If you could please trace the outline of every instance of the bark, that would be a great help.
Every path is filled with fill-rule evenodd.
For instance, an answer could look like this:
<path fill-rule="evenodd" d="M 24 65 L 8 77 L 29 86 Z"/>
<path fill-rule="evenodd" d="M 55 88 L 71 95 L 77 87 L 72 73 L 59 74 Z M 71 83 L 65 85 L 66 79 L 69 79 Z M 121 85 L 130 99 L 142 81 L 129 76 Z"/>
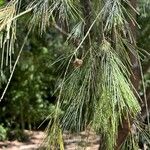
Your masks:
<path fill-rule="evenodd" d="M 139 83 L 141 79 L 140 71 L 139 62 L 137 56 L 136 56 L 131 53 L 128 55 L 130 56 L 130 60 L 132 65 L 132 69 L 133 75 L 131 77 L 131 81 L 136 91 L 138 91 L 139 87 Z M 132 44 L 136 46 L 136 33 L 137 35 L 136 30 L 137 32 L 136 28 L 136 25 L 131 21 L 130 20 L 129 24 L 134 40 L 133 39 Z M 133 18 L 136 20 L 136 15 L 137 15 L 135 11 L 131 8 L 130 7 L 130 12 Z M 136 9 L 137 7 L 137 0 L 130 0 L 132 6 Z"/>
<path fill-rule="evenodd" d="M 133 124 L 133 122 L 131 118 L 129 119 L 125 119 L 124 117 L 123 122 L 123 124 L 119 126 L 118 131 L 118 137 L 116 143 L 116 148 L 114 149 L 119 150 L 121 149 L 121 145 L 123 144 L 127 137 L 130 132 L 132 124 Z M 131 81 L 136 91 L 138 91 L 140 79 L 141 79 L 140 72 L 139 63 L 137 57 L 131 53 L 129 53 L 130 60 L 132 64 L 132 73 L 133 73 L 131 77 Z M 132 33 L 133 38 L 135 39 L 130 42 L 134 45 L 136 45 L 136 27 L 132 21 L 129 21 L 129 25 Z M 129 10 L 133 18 L 136 20 L 136 12 L 131 8 L 129 8 Z M 131 5 L 136 9 L 137 5 L 137 0 L 130 0 Z M 136 94 L 135 91 L 134 93 Z"/>
<path fill-rule="evenodd" d="M 124 119 L 122 123 L 122 127 L 120 124 L 118 131 L 118 138 L 116 144 L 116 149 L 115 147 L 116 150 L 120 150 L 121 146 L 124 142 L 130 131 L 130 127 L 129 120 L 128 119 Z"/>
<path fill-rule="evenodd" d="M 143 67 L 143 73 L 147 73 L 149 71 L 150 67 L 150 58 L 145 65 Z"/>
<path fill-rule="evenodd" d="M 86 34 L 89 29 L 91 25 L 91 4 L 90 0 L 80 0 L 83 12 L 84 20 L 85 20 L 84 31 L 84 36 Z M 93 37 L 91 37 L 92 33 L 91 32 L 93 31 L 90 31 L 90 32 L 87 38 L 86 38 L 84 43 L 85 45 L 84 46 L 86 50 L 88 48 L 90 44 L 90 40 L 89 39 Z"/>
<path fill-rule="evenodd" d="M 80 0 L 80 1 L 82 5 L 83 14 L 85 19 L 85 27 L 84 29 L 85 35 L 86 33 L 90 27 L 91 25 L 91 4 L 90 0 Z"/>

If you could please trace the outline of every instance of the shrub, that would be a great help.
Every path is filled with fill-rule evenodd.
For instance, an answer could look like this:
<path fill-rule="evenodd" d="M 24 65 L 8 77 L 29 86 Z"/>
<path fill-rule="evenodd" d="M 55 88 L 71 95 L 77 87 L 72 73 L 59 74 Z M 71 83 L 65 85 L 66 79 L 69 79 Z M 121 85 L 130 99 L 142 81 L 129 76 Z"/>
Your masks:
<path fill-rule="evenodd" d="M 0 124 L 0 141 L 2 141 L 6 140 L 7 136 L 7 129 L 3 127 L 4 126 Z"/>

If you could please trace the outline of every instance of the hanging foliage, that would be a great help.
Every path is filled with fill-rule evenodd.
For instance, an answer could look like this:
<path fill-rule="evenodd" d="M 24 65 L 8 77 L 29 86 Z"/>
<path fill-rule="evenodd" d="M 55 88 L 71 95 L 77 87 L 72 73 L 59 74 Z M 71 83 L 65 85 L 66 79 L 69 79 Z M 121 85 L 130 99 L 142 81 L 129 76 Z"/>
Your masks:
<path fill-rule="evenodd" d="M 89 127 L 101 135 L 102 135 L 103 145 L 102 149 L 111 150 L 121 146 L 122 142 L 118 144 L 119 132 L 119 128 L 120 126 L 124 127 L 124 122 L 127 123 L 127 135 L 132 133 L 130 132 L 132 124 L 137 121 L 136 116 L 140 114 L 141 108 L 137 98 L 138 96 L 136 89 L 132 83 L 131 78 L 134 74 L 133 68 L 135 64 L 132 63 L 131 55 L 138 64 L 140 63 L 140 59 L 138 50 L 132 30 L 133 26 L 138 26 L 134 15 L 139 13 L 129 0 L 109 0 L 105 1 L 99 0 L 79 0 L 75 1 L 71 0 L 33 0 L 27 3 L 22 12 L 19 8 L 22 2 L 18 0 L 13 0 L 0 10 L 0 16 L 1 22 L 0 26 L 2 46 L 1 72 L 3 72 L 4 64 L 10 64 L 11 78 L 16 64 L 16 62 L 12 70 L 11 55 L 14 51 L 14 43 L 16 39 L 16 20 L 19 20 L 19 17 L 28 13 L 30 14 L 29 23 L 29 31 L 27 35 L 36 27 L 38 26 L 39 30 L 39 34 L 45 33 L 47 28 L 54 27 L 62 33 L 65 37 L 67 46 L 70 47 L 70 51 L 64 52 L 67 64 L 63 69 L 61 78 L 61 82 L 56 90 L 58 97 L 55 111 L 50 116 L 51 120 L 47 130 L 47 138 L 46 136 L 47 149 L 64 149 L 62 135 L 65 130 L 73 131 L 78 133 Z M 24 43 L 20 51 L 22 51 Z M 17 62 L 19 58 L 15 61 Z"/>

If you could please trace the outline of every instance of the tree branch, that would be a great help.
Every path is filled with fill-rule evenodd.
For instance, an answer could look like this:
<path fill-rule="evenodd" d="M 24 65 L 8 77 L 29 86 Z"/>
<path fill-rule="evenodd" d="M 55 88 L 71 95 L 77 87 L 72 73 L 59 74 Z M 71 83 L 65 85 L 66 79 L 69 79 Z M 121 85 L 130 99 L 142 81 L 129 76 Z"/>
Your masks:
<path fill-rule="evenodd" d="M 55 28 L 56 29 L 65 36 L 68 37 L 69 35 L 69 33 L 68 33 L 56 24 L 52 24 Z"/>
<path fill-rule="evenodd" d="M 68 32 L 67 32 L 62 28 L 60 27 L 56 24 L 52 24 L 54 28 L 60 32 L 65 38 L 66 36 L 66 39 L 70 36 Z M 77 39 L 73 38 L 71 40 L 72 44 L 76 47 L 78 47 L 78 46 L 80 42 L 80 40 L 76 38 Z"/>

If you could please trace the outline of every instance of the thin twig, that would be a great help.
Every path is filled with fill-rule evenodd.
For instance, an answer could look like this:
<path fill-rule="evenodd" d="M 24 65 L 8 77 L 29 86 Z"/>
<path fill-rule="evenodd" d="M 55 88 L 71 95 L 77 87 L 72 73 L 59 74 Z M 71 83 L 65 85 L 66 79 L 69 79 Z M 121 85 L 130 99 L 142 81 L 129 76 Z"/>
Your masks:
<path fill-rule="evenodd" d="M 9 78 L 4 90 L 0 98 L 0 103 L 4 97 L 6 92 L 8 88 L 14 73 L 15 69 L 20 57 L 23 50 L 25 44 L 27 40 L 29 34 L 31 30 L 31 28 L 30 28 L 25 38 L 21 48 L 19 52 L 13 67 L 12 70 L 12 71 Z"/>
<path fill-rule="evenodd" d="M 57 25 L 58 24 L 52 24 L 59 32 L 66 36 L 69 36 L 69 33 L 68 33 Z"/>

